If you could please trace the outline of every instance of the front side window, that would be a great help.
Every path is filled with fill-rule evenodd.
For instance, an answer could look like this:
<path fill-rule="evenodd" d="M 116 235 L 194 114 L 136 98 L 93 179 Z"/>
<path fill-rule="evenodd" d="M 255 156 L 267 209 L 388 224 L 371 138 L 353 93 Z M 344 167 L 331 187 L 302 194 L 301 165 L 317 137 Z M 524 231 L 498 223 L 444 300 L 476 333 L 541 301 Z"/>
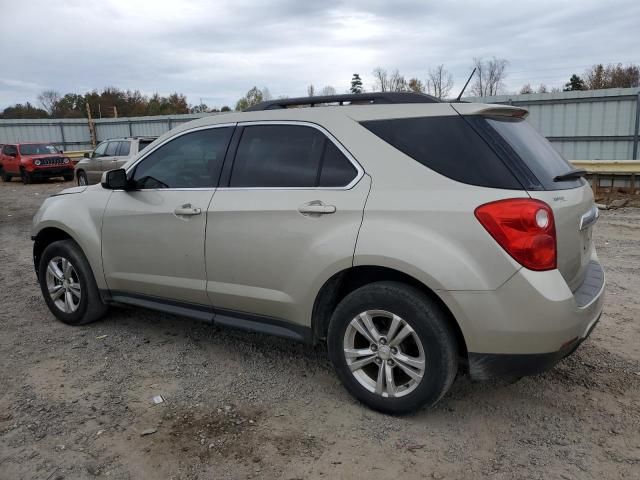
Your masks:
<path fill-rule="evenodd" d="M 138 164 L 132 178 L 136 188 L 141 189 L 176 188 L 201 188 L 216 187 L 228 144 L 233 131 L 233 127 L 221 127 L 187 133 L 172 140 L 151 153 Z"/>
<path fill-rule="evenodd" d="M 230 181 L 230 187 L 241 188 L 293 188 L 342 187 L 347 185 L 357 176 L 357 170 L 332 141 L 316 128 L 299 125 L 279 125 L 258 125 L 245 127 L 237 149 Z"/>
<path fill-rule="evenodd" d="M 103 142 L 97 146 L 92 155 L 92 158 L 98 158 L 104 156 L 105 156 L 105 152 L 107 148 L 108 144 L 108 142 Z"/>

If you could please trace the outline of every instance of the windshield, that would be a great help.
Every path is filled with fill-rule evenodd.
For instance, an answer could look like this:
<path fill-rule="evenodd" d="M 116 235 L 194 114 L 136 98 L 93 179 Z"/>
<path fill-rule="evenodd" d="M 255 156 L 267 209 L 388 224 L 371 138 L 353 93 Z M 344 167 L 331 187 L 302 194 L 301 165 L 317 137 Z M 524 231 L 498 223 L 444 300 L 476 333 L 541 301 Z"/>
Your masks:
<path fill-rule="evenodd" d="M 18 146 L 22 155 L 40 155 L 55 154 L 59 153 L 57 148 L 50 144 L 26 144 Z"/>
<path fill-rule="evenodd" d="M 579 178 L 572 178 L 557 182 L 553 182 L 555 177 L 571 171 L 574 167 L 555 150 L 549 141 L 537 132 L 529 123 L 522 119 L 492 117 L 487 119 L 487 123 L 504 139 L 542 184 L 546 190 L 553 190 L 579 187 L 585 182 Z"/>

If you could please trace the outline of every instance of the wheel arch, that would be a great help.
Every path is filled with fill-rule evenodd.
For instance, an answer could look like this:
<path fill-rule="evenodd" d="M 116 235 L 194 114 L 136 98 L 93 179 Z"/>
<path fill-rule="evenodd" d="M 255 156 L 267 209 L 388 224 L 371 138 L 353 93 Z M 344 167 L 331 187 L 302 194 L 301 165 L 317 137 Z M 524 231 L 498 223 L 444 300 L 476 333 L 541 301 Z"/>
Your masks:
<path fill-rule="evenodd" d="M 375 265 L 362 265 L 349 268 L 336 273 L 325 282 L 317 294 L 313 306 L 311 324 L 314 343 L 325 339 L 331 316 L 339 302 L 347 295 L 356 289 L 371 283 L 382 281 L 394 281 L 410 285 L 422 292 L 435 302 L 443 311 L 455 335 L 459 356 L 463 360 L 462 364 L 466 365 L 468 354 L 465 337 L 459 324 L 449 307 L 439 296 L 436 291 L 414 277 L 404 272 L 387 267 Z"/>
<path fill-rule="evenodd" d="M 38 276 L 38 267 L 42 254 L 48 245 L 56 241 L 68 239 L 72 240 L 79 245 L 76 239 L 68 232 L 58 227 L 50 226 L 42 229 L 33 237 L 34 242 L 33 249 L 33 253 L 34 267 L 36 272 L 36 276 Z"/>

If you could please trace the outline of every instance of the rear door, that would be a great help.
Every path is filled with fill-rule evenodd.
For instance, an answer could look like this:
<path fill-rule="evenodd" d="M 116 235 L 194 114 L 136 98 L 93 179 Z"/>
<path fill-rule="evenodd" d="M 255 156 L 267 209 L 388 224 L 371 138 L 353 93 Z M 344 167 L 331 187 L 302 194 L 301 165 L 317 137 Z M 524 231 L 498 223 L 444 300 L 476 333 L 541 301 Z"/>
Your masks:
<path fill-rule="evenodd" d="M 133 140 L 124 140 L 119 142 L 119 146 L 117 151 L 117 155 L 113 163 L 112 169 L 120 168 L 129 161 L 132 149 Z"/>
<path fill-rule="evenodd" d="M 310 312 L 304 312 L 305 300 L 321 287 L 313 282 L 331 272 L 350 267 L 370 180 L 351 156 L 328 132 L 311 124 L 288 122 L 261 122 L 239 125 L 235 141 L 231 144 L 220 187 L 216 192 L 208 211 L 206 243 L 207 288 L 211 301 L 216 308 L 249 313 L 300 323 L 308 321 Z M 228 160 L 233 160 L 233 167 L 227 171 Z"/>
<path fill-rule="evenodd" d="M 4 145 L 2 149 L 2 157 L 1 161 L 3 170 L 13 175 L 20 174 L 19 165 L 18 150 L 16 145 Z"/>
<path fill-rule="evenodd" d="M 575 291 L 583 282 L 593 252 L 592 235 L 593 226 L 598 217 L 598 211 L 595 205 L 592 191 L 585 179 L 578 177 L 563 179 L 556 178 L 575 168 L 559 154 L 547 140 L 543 137 L 525 120 L 506 117 L 493 117 L 486 120 L 487 125 L 506 142 L 504 146 L 508 154 L 516 154 L 537 181 L 538 185 L 534 187 L 530 185 L 527 189 L 530 196 L 545 202 L 553 209 L 557 239 L 557 254 L 558 268 L 571 289 Z"/>

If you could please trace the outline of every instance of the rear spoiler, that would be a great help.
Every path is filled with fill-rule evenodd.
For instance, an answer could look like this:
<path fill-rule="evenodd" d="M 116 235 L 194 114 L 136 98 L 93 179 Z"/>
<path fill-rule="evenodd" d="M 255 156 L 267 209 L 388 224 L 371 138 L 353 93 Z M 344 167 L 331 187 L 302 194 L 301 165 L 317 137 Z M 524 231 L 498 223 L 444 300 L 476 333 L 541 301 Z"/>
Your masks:
<path fill-rule="evenodd" d="M 461 103 L 459 104 L 451 104 L 452 108 L 461 115 L 500 116 L 518 118 L 525 118 L 529 112 L 524 108 L 505 105 L 489 104 L 474 104 L 470 103 L 466 104 Z"/>

